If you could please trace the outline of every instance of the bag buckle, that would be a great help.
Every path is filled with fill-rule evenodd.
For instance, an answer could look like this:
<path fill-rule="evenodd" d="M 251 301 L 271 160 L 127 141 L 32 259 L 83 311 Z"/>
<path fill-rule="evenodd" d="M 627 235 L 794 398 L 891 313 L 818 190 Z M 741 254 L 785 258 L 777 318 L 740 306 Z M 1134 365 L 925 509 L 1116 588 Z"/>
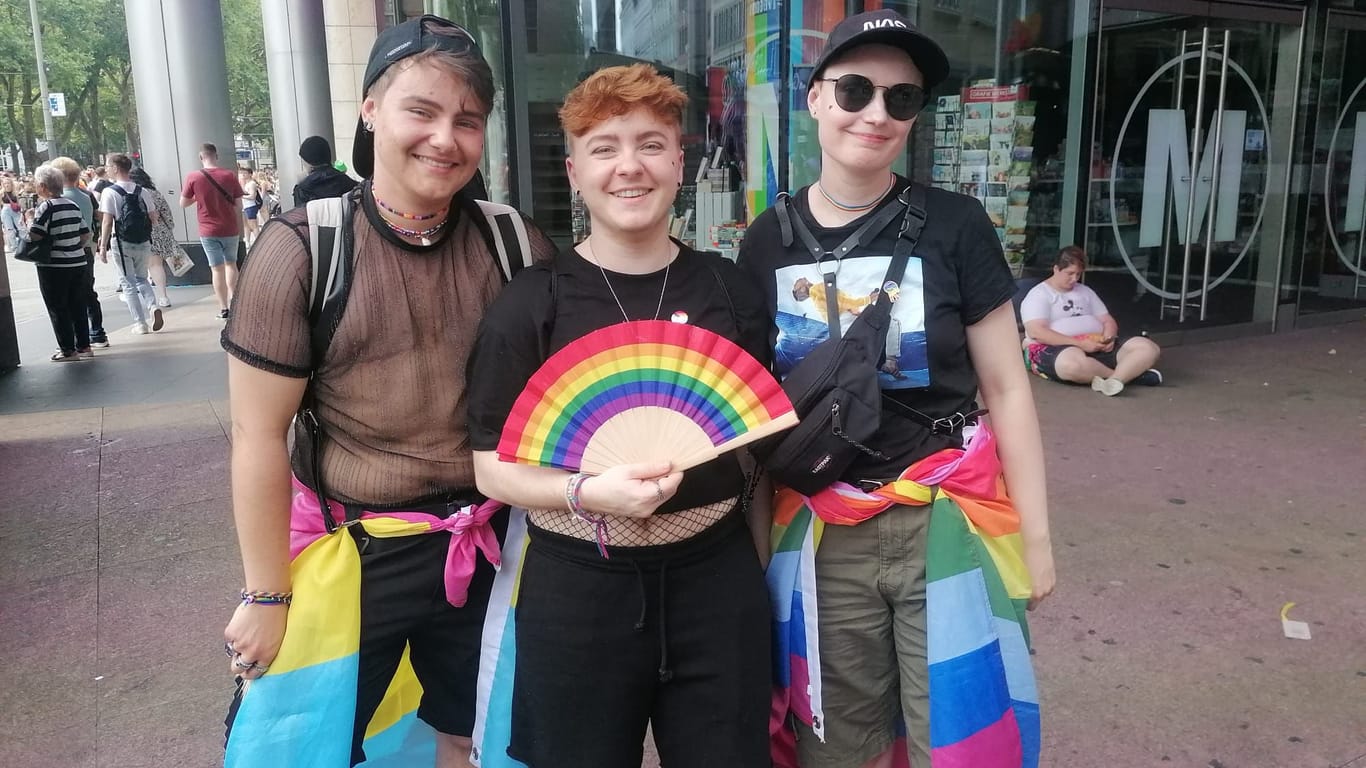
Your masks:
<path fill-rule="evenodd" d="M 959 431 L 966 425 L 967 417 L 959 411 L 949 416 L 936 419 L 931 423 L 931 433 L 938 435 L 950 435 Z"/>

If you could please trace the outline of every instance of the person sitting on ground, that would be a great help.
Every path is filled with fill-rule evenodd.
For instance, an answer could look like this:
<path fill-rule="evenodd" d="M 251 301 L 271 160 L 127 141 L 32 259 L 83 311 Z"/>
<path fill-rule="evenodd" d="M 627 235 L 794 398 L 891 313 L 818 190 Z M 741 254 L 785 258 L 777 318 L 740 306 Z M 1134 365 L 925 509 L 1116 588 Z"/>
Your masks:
<path fill-rule="evenodd" d="M 1031 289 L 1021 304 L 1020 312 L 1025 331 L 1023 344 L 1028 368 L 1034 373 L 1049 380 L 1086 384 L 1107 396 L 1118 395 L 1130 381 L 1153 386 L 1162 384 L 1162 374 L 1153 367 L 1161 353 L 1158 345 L 1147 337 L 1120 337 L 1117 323 L 1095 291 L 1080 282 L 1086 266 L 1084 250 L 1072 244 L 1061 250 L 1052 268 L 1052 275 Z"/>
<path fill-rule="evenodd" d="M 332 166 L 332 149 L 326 138 L 319 136 L 310 136 L 303 141 L 299 149 L 299 156 L 308 167 L 308 173 L 293 189 L 294 206 L 302 206 L 311 200 L 343 196 L 359 183 L 340 169 Z"/>

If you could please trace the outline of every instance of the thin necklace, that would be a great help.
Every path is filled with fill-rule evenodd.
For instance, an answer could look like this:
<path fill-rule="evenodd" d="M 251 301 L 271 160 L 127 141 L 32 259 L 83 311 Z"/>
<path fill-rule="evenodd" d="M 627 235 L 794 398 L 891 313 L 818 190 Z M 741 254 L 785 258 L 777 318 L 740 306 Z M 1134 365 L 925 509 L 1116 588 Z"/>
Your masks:
<path fill-rule="evenodd" d="M 605 282 L 625 321 L 632 322 L 612 285 L 605 270 L 597 258 L 589 238 L 583 242 L 587 247 L 592 261 L 599 269 Z M 672 257 L 666 265 L 663 282 L 659 296 L 656 311 L 652 319 L 658 320 L 662 307 L 662 303 L 666 290 L 672 262 Z"/>
<path fill-rule="evenodd" d="M 449 220 L 449 216 L 444 217 L 441 221 L 430 227 L 423 229 L 412 229 L 400 226 L 388 220 L 384 215 L 380 213 L 380 218 L 389 229 L 399 236 L 418 240 L 422 246 L 432 246 L 432 238 L 440 232 L 445 227 Z M 378 207 L 409 220 L 418 221 L 430 220 L 436 216 L 448 213 L 449 206 L 431 214 L 408 214 L 392 208 L 383 202 L 377 195 L 372 184 L 371 189 L 371 195 Z"/>
<path fill-rule="evenodd" d="M 892 176 L 886 189 L 866 204 L 847 204 L 834 199 L 825 189 L 818 178 L 816 185 L 819 191 L 826 201 L 839 210 L 847 212 L 862 212 L 873 208 L 886 197 L 895 184 L 895 176 Z"/>
<path fill-rule="evenodd" d="M 413 221 L 426 221 L 443 215 L 449 210 L 449 206 L 442 208 L 435 212 L 426 214 L 416 214 L 400 211 L 390 206 L 383 201 L 372 187 L 372 196 L 379 207 L 390 213 L 405 219 Z"/>
<path fill-rule="evenodd" d="M 419 239 L 421 245 L 428 246 L 432 245 L 431 238 L 441 231 L 445 226 L 448 220 L 444 220 L 429 228 L 421 230 L 408 229 L 396 225 L 381 216 L 385 223 L 391 230 L 400 236 Z"/>

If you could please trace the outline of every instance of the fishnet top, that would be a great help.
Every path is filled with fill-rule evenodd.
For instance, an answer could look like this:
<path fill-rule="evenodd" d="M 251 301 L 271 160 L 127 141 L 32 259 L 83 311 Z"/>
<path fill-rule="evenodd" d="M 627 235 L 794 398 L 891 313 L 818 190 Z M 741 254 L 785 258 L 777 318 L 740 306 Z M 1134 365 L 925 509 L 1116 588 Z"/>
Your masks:
<path fill-rule="evenodd" d="M 474 476 L 466 423 L 465 368 L 473 337 L 485 309 L 502 287 L 502 274 L 475 221 L 479 213 L 464 206 L 451 209 L 458 219 L 445 238 L 428 247 L 407 244 L 392 234 L 379 217 L 367 186 L 363 199 L 364 214 L 355 216 L 355 266 L 349 300 L 313 383 L 317 414 L 325 433 L 320 459 L 326 495 L 338 500 L 374 507 L 401 507 L 474 492 Z M 255 367 L 284 376 L 307 377 L 311 369 L 308 287 L 311 277 L 305 210 L 301 206 L 272 221 L 262 232 L 240 274 L 231 317 L 221 340 L 227 352 Z M 554 255 L 554 245 L 528 221 L 533 258 L 542 260 Z M 296 445 L 291 458 L 295 475 L 312 482 Z"/>

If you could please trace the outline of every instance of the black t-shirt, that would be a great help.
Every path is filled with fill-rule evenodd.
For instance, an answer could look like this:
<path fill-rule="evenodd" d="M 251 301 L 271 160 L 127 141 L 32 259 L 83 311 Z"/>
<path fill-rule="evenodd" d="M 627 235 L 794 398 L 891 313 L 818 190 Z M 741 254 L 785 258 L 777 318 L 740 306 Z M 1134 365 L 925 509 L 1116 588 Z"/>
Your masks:
<path fill-rule="evenodd" d="M 481 325 L 467 369 L 470 446 L 477 451 L 496 450 L 507 417 L 527 382 L 548 357 L 585 334 L 623 321 L 622 308 L 632 321 L 656 317 L 684 321 L 731 339 L 765 366 L 769 366 L 768 322 L 762 296 L 734 264 L 718 256 L 683 247 L 667 271 L 636 275 L 601 270 L 571 249 L 562 251 L 552 263 L 532 266 L 519 273 L 488 310 Z M 663 513 L 692 508 L 740 495 L 745 479 L 733 454 L 726 454 L 716 460 L 687 471 L 678 492 L 657 511 Z"/>
<path fill-rule="evenodd" d="M 926 192 L 927 221 L 903 277 L 887 337 L 886 361 L 878 374 L 885 394 L 934 418 L 972 411 L 977 393 L 977 378 L 968 354 L 965 329 L 1011 299 L 1015 286 L 992 223 L 980 203 L 970 197 L 930 188 Z M 775 373 L 782 378 L 829 336 L 822 271 L 798 241 L 785 249 L 775 208 L 763 212 L 748 229 L 738 261 L 765 293 L 770 319 Z M 918 424 L 885 408 L 880 430 L 866 443 L 892 459 L 886 461 L 861 454 L 845 473 L 845 480 L 890 479 L 919 459 L 946 447 L 961 446 L 961 435 L 937 436 Z M 847 329 L 861 310 L 875 300 L 886 274 L 902 220 L 898 216 L 871 245 L 854 249 L 840 262 L 837 278 L 842 329 Z M 898 205 L 897 194 L 909 182 L 901 178 L 878 208 L 844 226 L 824 229 L 812 217 L 805 188 L 792 196 L 792 208 L 826 250 L 834 250 L 868 218 L 887 205 Z"/>

